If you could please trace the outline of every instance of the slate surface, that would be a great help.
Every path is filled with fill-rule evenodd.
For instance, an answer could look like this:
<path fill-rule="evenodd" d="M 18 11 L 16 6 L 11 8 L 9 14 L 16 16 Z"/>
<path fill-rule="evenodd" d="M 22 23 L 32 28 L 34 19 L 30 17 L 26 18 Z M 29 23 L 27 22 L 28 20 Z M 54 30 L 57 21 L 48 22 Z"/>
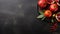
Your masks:
<path fill-rule="evenodd" d="M 49 33 L 48 30 L 49 26 L 46 22 L 42 22 L 41 20 L 35 18 L 38 16 L 37 7 L 37 0 L 0 0 L 0 34 L 36 34 L 40 33 L 41 34 Z"/>

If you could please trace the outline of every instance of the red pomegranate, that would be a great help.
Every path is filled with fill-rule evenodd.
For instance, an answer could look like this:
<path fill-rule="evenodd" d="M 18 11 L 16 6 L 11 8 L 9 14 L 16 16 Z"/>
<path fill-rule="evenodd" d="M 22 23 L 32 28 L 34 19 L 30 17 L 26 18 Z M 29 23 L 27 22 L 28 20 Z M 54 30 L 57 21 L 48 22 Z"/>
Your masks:
<path fill-rule="evenodd" d="M 56 11 L 58 10 L 58 5 L 56 4 L 51 4 L 50 6 L 50 10 L 55 12 Z"/>
<path fill-rule="evenodd" d="M 39 0 L 38 3 L 39 7 L 43 8 L 46 7 L 47 3 L 47 0 Z"/>
<path fill-rule="evenodd" d="M 52 16 L 52 12 L 49 10 L 45 10 L 44 15 L 46 17 L 51 17 Z"/>

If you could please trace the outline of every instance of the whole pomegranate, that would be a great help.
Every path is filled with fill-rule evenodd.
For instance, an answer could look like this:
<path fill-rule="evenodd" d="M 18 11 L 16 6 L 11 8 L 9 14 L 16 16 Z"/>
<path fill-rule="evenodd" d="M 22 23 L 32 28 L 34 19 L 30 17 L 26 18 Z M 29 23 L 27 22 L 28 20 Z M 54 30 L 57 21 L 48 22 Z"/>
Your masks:
<path fill-rule="evenodd" d="M 44 13 L 44 16 L 47 17 L 51 17 L 52 13 L 50 10 L 46 10 Z"/>
<path fill-rule="evenodd" d="M 58 10 L 58 5 L 56 4 L 51 4 L 50 6 L 50 10 L 55 12 L 56 11 Z"/>
<path fill-rule="evenodd" d="M 47 0 L 39 0 L 38 3 L 39 7 L 43 8 L 46 7 L 47 3 Z"/>

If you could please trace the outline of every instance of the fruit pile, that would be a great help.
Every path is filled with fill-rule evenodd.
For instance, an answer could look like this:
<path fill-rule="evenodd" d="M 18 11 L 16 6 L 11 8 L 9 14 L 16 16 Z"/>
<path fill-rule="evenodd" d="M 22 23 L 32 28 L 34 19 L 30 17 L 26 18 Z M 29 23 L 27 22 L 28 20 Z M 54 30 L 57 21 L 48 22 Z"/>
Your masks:
<path fill-rule="evenodd" d="M 41 19 L 42 20 L 46 20 L 44 19 L 50 20 L 50 22 L 55 24 L 59 22 L 60 22 L 60 13 L 59 8 L 60 10 L 59 6 L 60 8 L 59 0 L 38 0 L 38 4 L 37 2 L 38 6 L 39 16 L 36 17 Z M 52 30 L 54 28 L 53 26 Z"/>

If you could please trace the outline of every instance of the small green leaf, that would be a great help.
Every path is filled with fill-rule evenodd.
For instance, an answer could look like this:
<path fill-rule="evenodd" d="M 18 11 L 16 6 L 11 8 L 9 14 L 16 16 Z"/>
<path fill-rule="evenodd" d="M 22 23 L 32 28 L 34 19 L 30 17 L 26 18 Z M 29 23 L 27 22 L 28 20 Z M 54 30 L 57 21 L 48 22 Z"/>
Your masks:
<path fill-rule="evenodd" d="M 41 19 L 44 20 L 46 18 L 44 17 Z"/>
<path fill-rule="evenodd" d="M 53 23 L 54 21 L 52 18 L 51 22 Z"/>
<path fill-rule="evenodd" d="M 42 15 L 43 15 L 45 10 L 41 10 L 38 12 Z"/>
<path fill-rule="evenodd" d="M 45 15 L 40 15 L 36 18 L 43 18 L 44 16 Z"/>
<path fill-rule="evenodd" d="M 42 15 L 45 14 L 41 11 L 38 12 Z"/>

